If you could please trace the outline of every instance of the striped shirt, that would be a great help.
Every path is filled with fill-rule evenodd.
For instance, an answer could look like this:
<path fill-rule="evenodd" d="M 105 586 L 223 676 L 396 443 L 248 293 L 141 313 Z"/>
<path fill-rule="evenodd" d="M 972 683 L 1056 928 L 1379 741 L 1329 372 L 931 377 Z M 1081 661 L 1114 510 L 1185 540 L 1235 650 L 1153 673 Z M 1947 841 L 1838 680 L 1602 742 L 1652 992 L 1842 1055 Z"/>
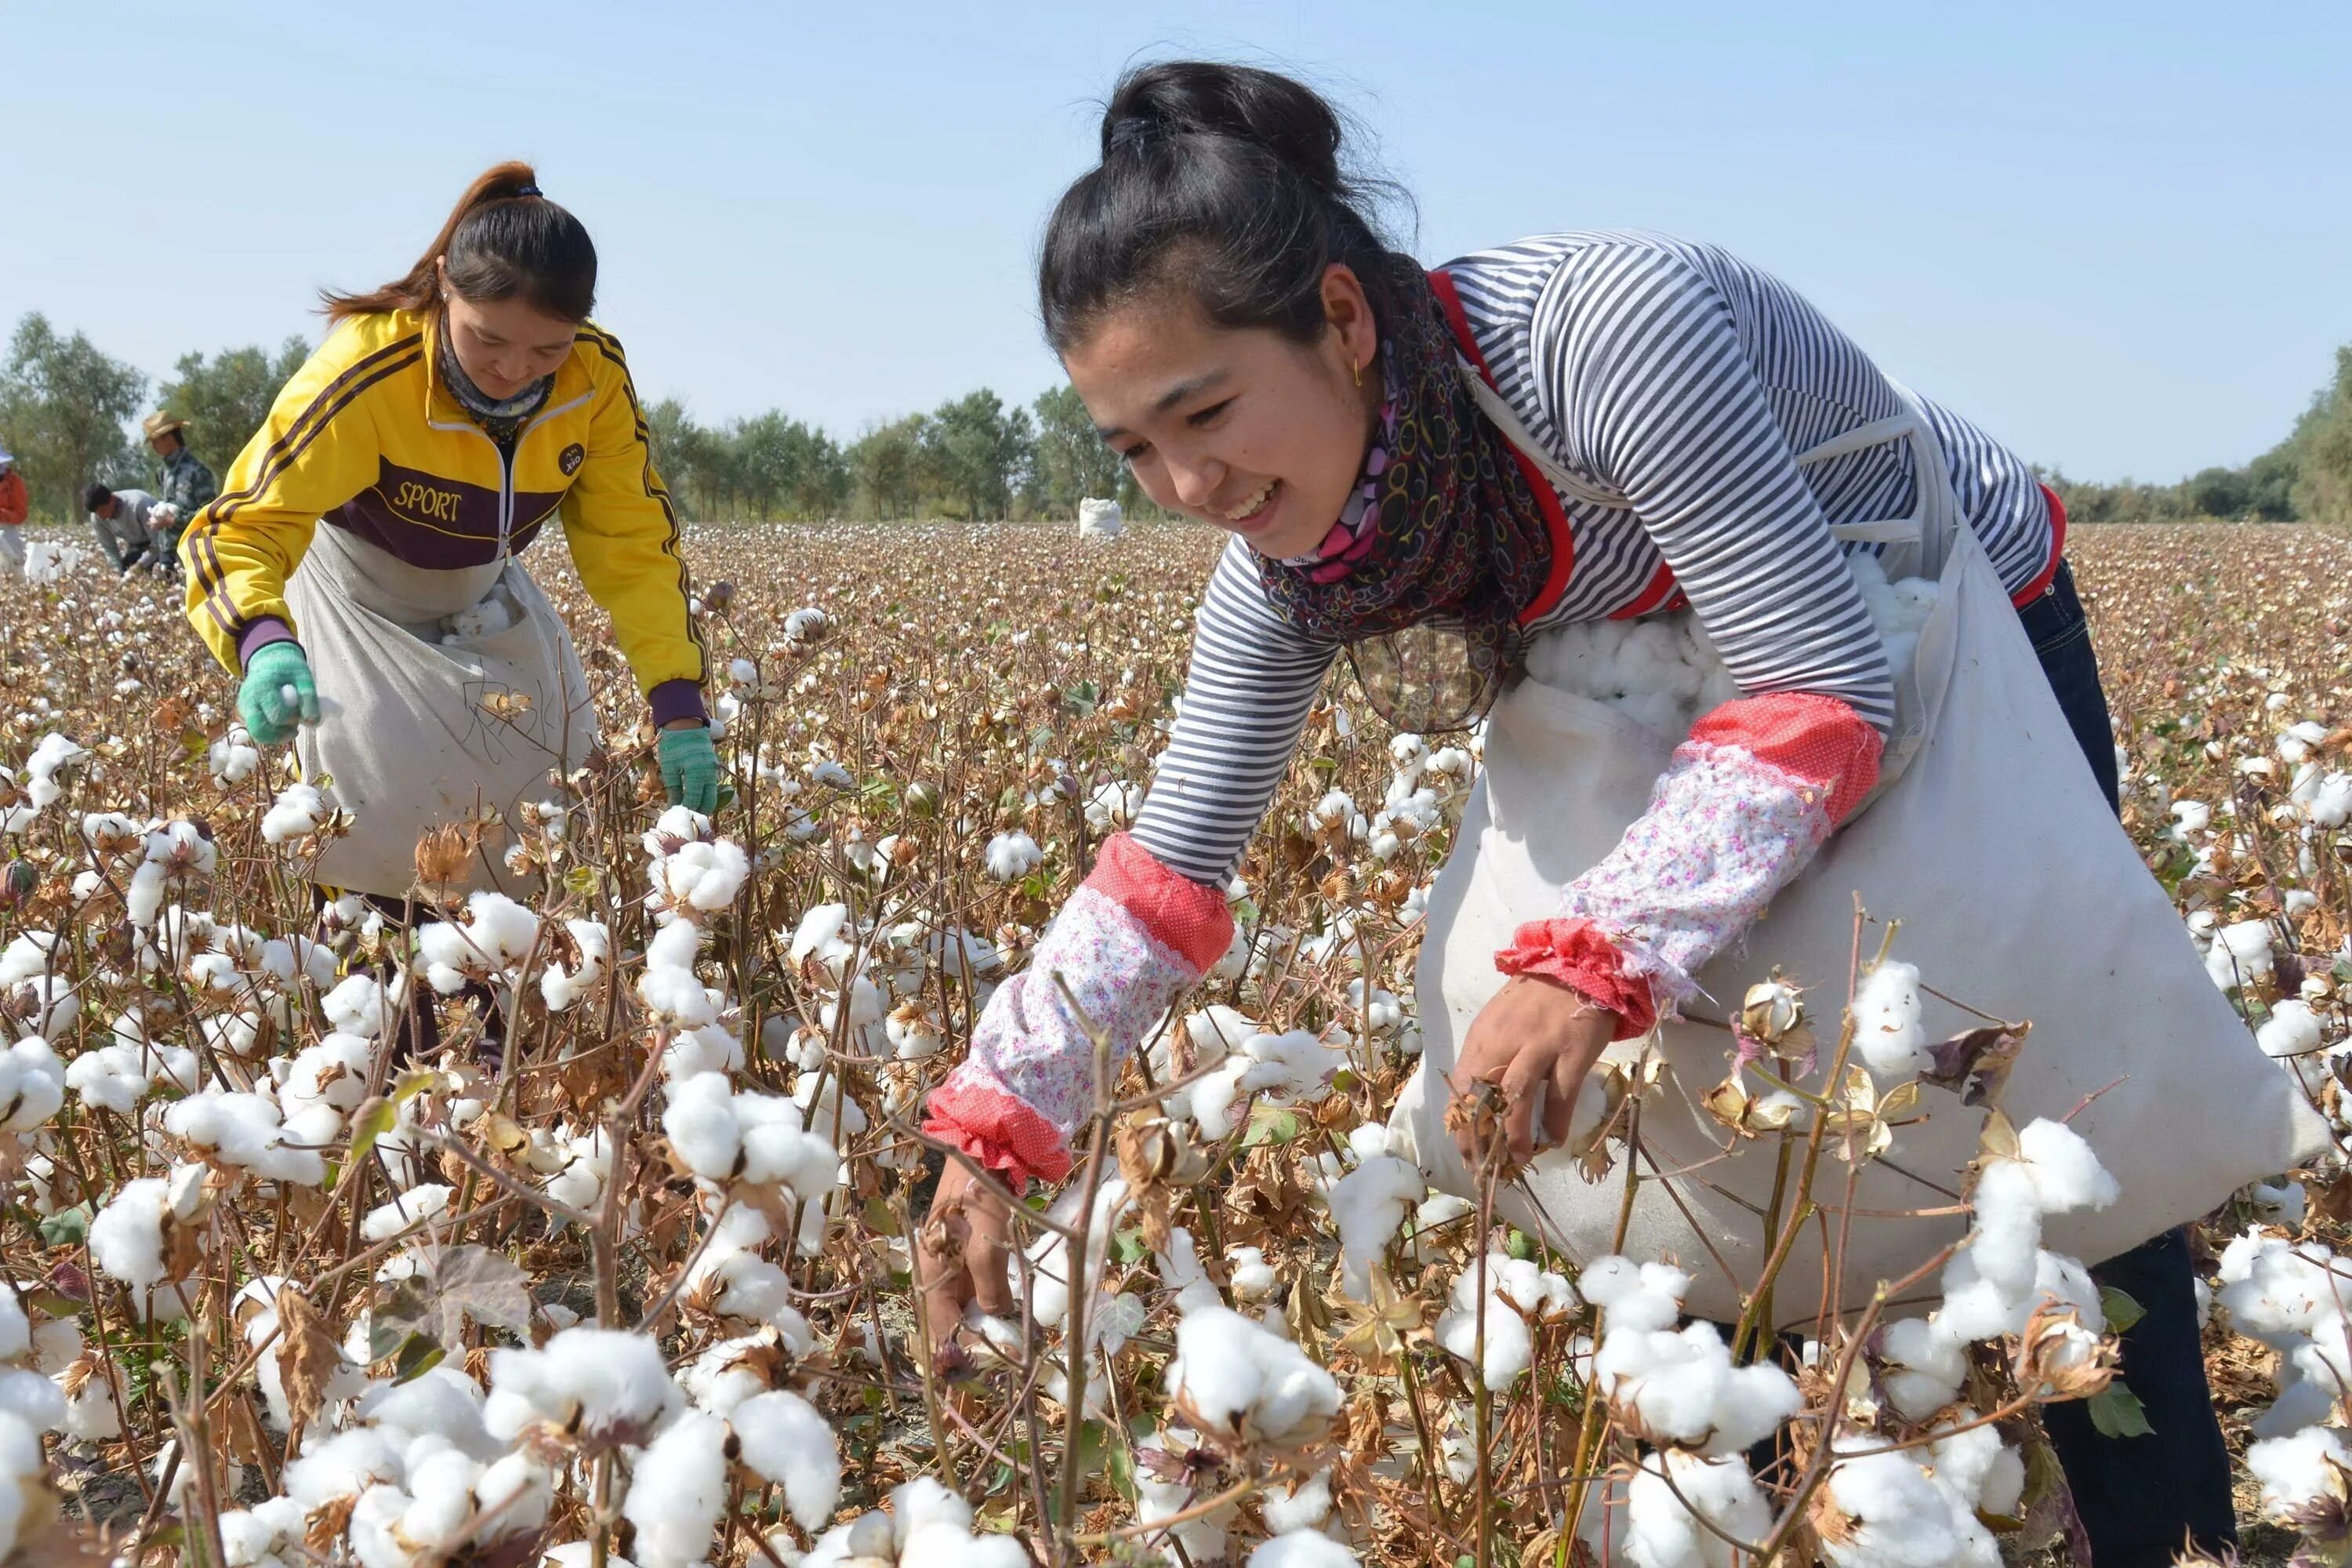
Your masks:
<path fill-rule="evenodd" d="M 1844 555 L 1870 546 L 1840 542 L 1829 525 L 1908 516 L 1916 506 L 1915 468 L 1908 443 L 1885 443 L 1800 469 L 1796 454 L 1902 411 L 1894 386 L 1857 347 L 1790 287 L 1715 247 L 1638 231 L 1586 231 L 1531 238 L 1448 264 L 1469 327 L 1500 394 L 1554 460 L 1628 504 L 1602 507 L 1563 494 L 1574 567 L 1561 597 L 1529 630 L 1608 617 L 1653 602 L 1666 574 L 1687 599 L 1744 694 L 1805 691 L 1839 697 L 1884 731 L 1893 722 L 1892 676 Z M 1268 601 L 1251 550 L 1236 538 L 1220 559 L 1199 611 L 1188 679 L 1172 736 L 1133 831 L 1159 860 L 1199 881 L 1230 877 L 1278 787 L 1339 645 L 1308 637 L 1284 622 Z M 2027 465 L 1958 416 L 1924 399 L 1965 518 L 2013 594 L 2043 578 L 2053 564 L 2053 531 L 2045 499 Z"/>

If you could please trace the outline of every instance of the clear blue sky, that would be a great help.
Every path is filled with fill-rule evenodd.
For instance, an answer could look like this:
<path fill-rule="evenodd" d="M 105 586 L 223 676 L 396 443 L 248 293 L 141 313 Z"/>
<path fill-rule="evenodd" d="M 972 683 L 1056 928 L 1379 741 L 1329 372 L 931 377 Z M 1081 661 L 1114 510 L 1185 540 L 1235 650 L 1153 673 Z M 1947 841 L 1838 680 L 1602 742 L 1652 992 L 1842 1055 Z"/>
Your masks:
<path fill-rule="evenodd" d="M 600 319 L 627 343 L 644 393 L 678 395 L 706 421 L 778 405 L 841 434 L 983 384 L 1024 400 L 1058 378 L 1036 332 L 1030 274 L 1043 215 L 1094 153 L 1097 102 L 1124 62 L 1181 51 L 1239 57 L 1303 71 L 1372 126 L 1383 165 L 1418 195 L 1417 252 L 1431 260 L 1549 228 L 1644 225 L 1723 244 L 1798 285 L 1900 378 L 1966 412 L 2026 455 L 2084 478 L 2161 478 L 2250 457 L 2282 436 L 2352 332 L 2352 171 L 2342 114 L 2352 10 L 2336 0 L 2300 4 L 1433 5 L 1396 0 L 1232 0 L 1219 5 L 720 4 L 150 4 L 143 0 L 0 0 L 0 319 L 37 309 L 154 374 L 185 352 L 315 331 L 314 289 L 372 285 L 404 268 L 478 168 L 520 154 L 593 229 L 604 263 Z"/>

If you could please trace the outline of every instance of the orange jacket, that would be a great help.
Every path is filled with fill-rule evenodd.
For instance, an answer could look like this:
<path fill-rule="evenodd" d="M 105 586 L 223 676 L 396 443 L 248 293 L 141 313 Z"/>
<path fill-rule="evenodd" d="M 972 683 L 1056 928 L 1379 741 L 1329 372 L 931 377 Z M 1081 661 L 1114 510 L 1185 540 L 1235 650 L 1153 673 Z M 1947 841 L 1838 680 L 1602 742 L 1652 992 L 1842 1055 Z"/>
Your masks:
<path fill-rule="evenodd" d="M 22 474 L 12 467 L 5 475 L 0 475 L 0 525 L 13 526 L 24 523 L 28 517 L 28 491 Z"/>

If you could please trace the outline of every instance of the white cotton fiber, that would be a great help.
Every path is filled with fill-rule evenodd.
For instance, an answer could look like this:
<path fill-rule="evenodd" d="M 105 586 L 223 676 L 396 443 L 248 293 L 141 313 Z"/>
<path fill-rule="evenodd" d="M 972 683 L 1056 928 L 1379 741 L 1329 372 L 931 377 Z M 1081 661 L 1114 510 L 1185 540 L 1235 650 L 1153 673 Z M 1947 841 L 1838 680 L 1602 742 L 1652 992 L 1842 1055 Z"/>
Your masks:
<path fill-rule="evenodd" d="M 2300 999 L 2285 999 L 2273 1005 L 2269 1017 L 2255 1030 L 2258 1046 L 2268 1055 L 2274 1058 L 2296 1057 L 2318 1050 L 2323 1043 L 2322 1021 L 2308 1003 Z"/>
<path fill-rule="evenodd" d="M 1838 1462 L 1829 1474 L 1829 1500 L 1849 1520 L 1848 1531 L 1822 1533 L 1822 1550 L 1835 1568 L 1999 1568 L 2000 1548 L 1958 1490 L 1921 1467 L 1910 1451 L 1874 1453 Z"/>
<path fill-rule="evenodd" d="M 128 1183 L 99 1211 L 90 1223 L 87 1242 L 92 1259 L 103 1273 L 135 1289 L 152 1288 L 163 1279 L 163 1226 L 168 1210 L 167 1184 L 163 1178 L 141 1178 Z"/>
<path fill-rule="evenodd" d="M 803 1529 L 814 1530 L 832 1515 L 841 1486 L 842 1462 L 836 1440 L 822 1415 L 802 1397 L 783 1390 L 754 1395 L 736 1406 L 728 1420 L 739 1442 L 741 1462 L 782 1489 L 788 1510 Z"/>
<path fill-rule="evenodd" d="M 622 1512 L 635 1528 L 634 1554 L 644 1568 L 691 1568 L 708 1556 L 727 1501 L 727 1424 L 713 1415 L 688 1410 L 661 1432 L 636 1459 Z"/>
<path fill-rule="evenodd" d="M 1343 1291 L 1350 1300 L 1370 1300 L 1371 1268 L 1409 1215 L 1426 1194 L 1426 1184 L 1418 1166 L 1394 1155 L 1381 1153 L 1367 1158 L 1332 1187 L 1328 1204 L 1339 1232 L 1343 1253 Z"/>
<path fill-rule="evenodd" d="M 1750 1546 L 1761 1545 L 1772 1531 L 1770 1510 L 1756 1486 L 1744 1460 L 1737 1456 L 1710 1459 L 1672 1452 L 1646 1456 L 1626 1489 L 1623 1551 L 1635 1568 L 1734 1568 L 1735 1549 L 1717 1531 Z"/>
<path fill-rule="evenodd" d="M 1347 1546 L 1318 1531 L 1295 1530 L 1277 1535 L 1255 1547 L 1247 1562 L 1247 1568 L 1360 1568 L 1360 1559 Z"/>
<path fill-rule="evenodd" d="M 37 1036 L 18 1039 L 0 1052 L 0 1131 L 27 1132 L 46 1123 L 63 1105 L 67 1087 L 66 1068 L 47 1042 Z"/>
<path fill-rule="evenodd" d="M 2333 1497 L 2336 1468 L 2352 1469 L 2352 1449 L 2347 1449 L 2342 1434 L 2333 1429 L 2315 1426 L 2287 1436 L 2266 1439 L 2251 1445 L 2244 1455 L 2248 1470 L 2262 1486 L 2263 1510 L 2274 1520 Z"/>
<path fill-rule="evenodd" d="M 2043 1214 L 2057 1214 L 2083 1208 L 2105 1209 L 2120 1197 L 2119 1184 L 2101 1164 L 2087 1142 L 2068 1125 L 2043 1117 L 2030 1123 L 2019 1132 L 2020 1153 L 2032 1176 L 2037 1199 Z"/>
<path fill-rule="evenodd" d="M 1911 1078 L 1932 1065 L 1921 1023 L 1920 973 L 1916 966 L 1887 958 L 1877 963 L 1857 984 L 1853 1003 L 1854 1043 L 1873 1074 L 1882 1079 Z"/>
<path fill-rule="evenodd" d="M 1927 1318 L 1904 1319 L 1887 1326 L 1883 1338 L 1884 1384 L 1896 1413 L 1907 1421 L 1921 1421 L 1955 1399 L 1967 1370 L 1965 1345 L 1949 1331 L 1948 1324 Z"/>
<path fill-rule="evenodd" d="M 1204 1427 L 1220 1435 L 1284 1445 L 1308 1440 L 1319 1434 L 1339 1411 L 1339 1389 L 1331 1375 L 1289 1342 L 1227 1308 L 1203 1307 L 1188 1313 L 1177 1327 L 1178 1353 L 1168 1368 L 1169 1391 Z"/>
<path fill-rule="evenodd" d="M 484 1424 L 493 1436 L 510 1441 L 534 1421 L 547 1421 L 559 1427 L 591 1432 L 646 1431 L 680 1398 L 659 1349 L 650 1335 L 581 1325 L 560 1331 L 537 1349 L 496 1349 L 489 1353 L 490 1394 L 484 1406 Z"/>

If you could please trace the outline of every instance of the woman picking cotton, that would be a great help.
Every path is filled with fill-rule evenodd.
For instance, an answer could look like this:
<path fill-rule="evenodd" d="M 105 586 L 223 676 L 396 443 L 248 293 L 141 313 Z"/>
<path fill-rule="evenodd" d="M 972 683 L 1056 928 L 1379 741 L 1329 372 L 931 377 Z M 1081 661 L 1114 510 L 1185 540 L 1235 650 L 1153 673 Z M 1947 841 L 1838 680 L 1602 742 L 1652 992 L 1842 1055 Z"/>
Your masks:
<path fill-rule="evenodd" d="M 1222 893 L 1286 770 L 1324 676 L 1344 648 L 1372 702 L 1402 730 L 1461 728 L 1487 709 L 1533 637 L 1688 606 L 1731 685 L 1640 777 L 1644 799 L 1475 959 L 1498 984 L 1463 1038 L 1450 1086 L 1499 1089 L 1508 1159 L 1516 1164 L 1566 1136 L 1580 1088 L 1611 1043 L 1643 1035 L 1701 994 L 1696 977 L 1794 880 L 1873 790 L 1898 722 L 1897 681 L 1848 553 L 1894 540 L 1898 519 L 1921 547 L 1963 522 L 1993 611 L 2054 724 L 2021 743 L 2062 748 L 2064 780 L 2102 814 L 2115 796 L 2107 715 L 2063 549 L 2063 515 L 2021 462 L 1953 413 L 1912 398 L 1787 286 L 1714 247 L 1638 233 L 1558 233 L 1468 257 L 1432 274 L 1381 243 L 1339 165 L 1340 125 L 1319 98 L 1279 75 L 1217 65 L 1167 64 L 1125 79 L 1103 120 L 1101 162 L 1063 197 L 1045 237 L 1040 284 L 1046 331 L 1097 426 L 1154 500 L 1235 534 L 1204 594 L 1179 721 L 1132 834 L 1111 839 L 1021 974 L 993 996 L 966 1060 L 929 1100 L 929 1130 L 1014 1186 L 1066 1173 L 1071 1136 L 1092 1110 L 1093 1051 L 1054 977 L 1124 1052 L 1227 949 L 1232 929 Z M 2112 1443 L 2062 1412 L 2053 1423 L 2101 1563 L 2167 1561 L 2187 1528 L 2216 1545 L 2231 1531 L 2226 1459 L 2205 1394 L 2187 1256 L 2176 1236 L 2128 1253 L 2113 1266 L 2148 1314 L 2126 1342 L 2126 1371 L 2159 1436 Z M 955 1164 L 940 1184 L 926 1300 L 936 1333 L 952 1335 L 966 1300 L 1004 1311 L 1007 1215 Z M 1583 803 L 1569 800 L 1524 833 L 1563 836 Z M 1490 769 L 1514 742 L 1499 726 L 1486 739 Z M 1443 1011 L 1423 963 L 1423 1016 Z M 1467 826 L 1457 862 L 1482 850 Z"/>
<path fill-rule="evenodd" d="M 617 341 L 589 321 L 598 273 L 594 246 L 577 217 L 542 195 L 529 165 L 507 163 L 476 179 L 417 263 L 397 280 L 366 294 L 328 294 L 329 337 L 291 382 L 182 543 L 190 616 L 220 661 L 242 678 L 236 709 L 257 742 L 294 741 L 304 777 L 326 780 L 356 825 L 320 858 L 320 882 L 395 901 L 411 887 L 418 837 L 432 827 L 515 811 L 544 791 L 549 772 L 583 764 L 597 740 L 587 685 L 570 633 L 518 558 L 558 511 L 582 584 L 605 611 L 650 708 L 668 799 L 707 813 L 717 807 L 719 773 L 700 696 L 706 655 L 692 617 L 676 516 L 652 461 L 632 379 Z M 463 873 L 478 887 L 498 881 L 495 844 Z"/>

